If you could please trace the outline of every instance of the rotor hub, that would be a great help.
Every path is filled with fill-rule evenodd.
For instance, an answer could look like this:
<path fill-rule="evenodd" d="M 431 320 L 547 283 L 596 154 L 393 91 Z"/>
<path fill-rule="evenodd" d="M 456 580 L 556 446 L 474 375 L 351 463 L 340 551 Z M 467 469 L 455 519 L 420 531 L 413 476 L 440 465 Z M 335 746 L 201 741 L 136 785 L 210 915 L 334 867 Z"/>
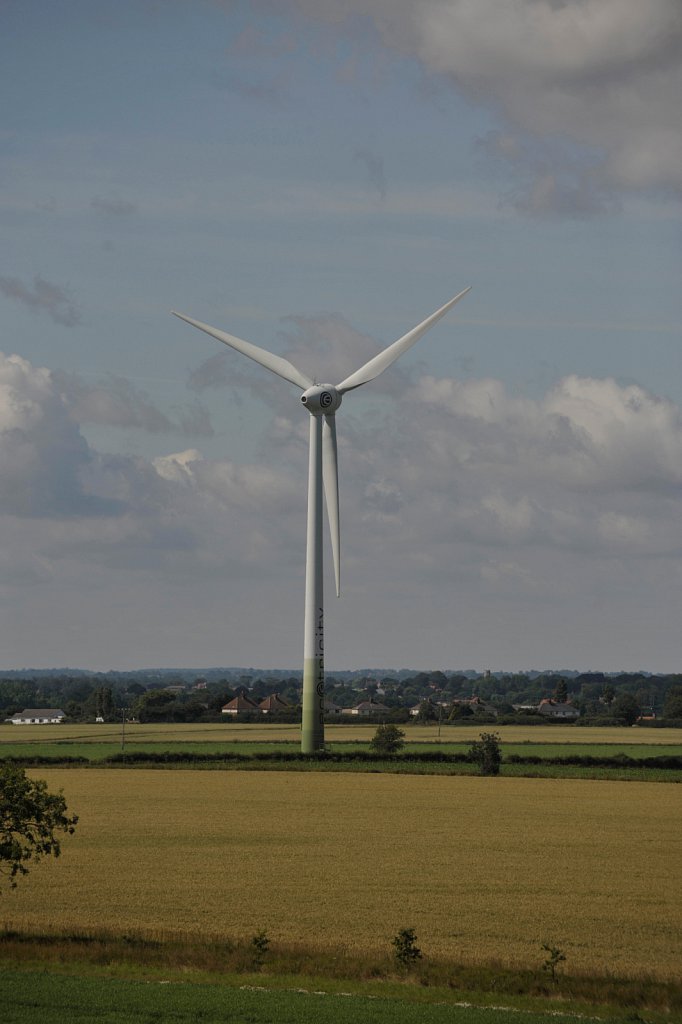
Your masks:
<path fill-rule="evenodd" d="M 341 404 L 342 396 L 334 386 L 326 384 L 316 384 L 304 391 L 301 397 L 301 402 L 312 415 L 333 415 Z"/>

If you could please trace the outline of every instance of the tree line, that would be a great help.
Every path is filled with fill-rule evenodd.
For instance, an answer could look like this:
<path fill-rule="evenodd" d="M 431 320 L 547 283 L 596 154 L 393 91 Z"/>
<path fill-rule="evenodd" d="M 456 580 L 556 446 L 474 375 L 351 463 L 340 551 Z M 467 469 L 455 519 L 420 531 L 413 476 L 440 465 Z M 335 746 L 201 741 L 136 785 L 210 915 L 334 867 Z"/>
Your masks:
<path fill-rule="evenodd" d="M 651 724 L 682 724 L 682 674 L 669 675 L 584 673 L 573 675 L 515 673 L 477 676 L 437 671 L 406 676 L 326 677 L 326 695 L 339 707 L 351 707 L 363 701 L 374 701 L 384 706 L 378 718 L 399 723 L 411 721 L 445 723 L 449 721 L 476 724 L 513 721 L 545 721 L 531 709 L 545 698 L 572 705 L 580 712 L 580 724 L 632 724 L 643 717 Z M 145 674 L 61 674 L 0 679 L 0 714 L 4 720 L 28 707 L 61 707 L 71 721 L 120 720 L 122 716 L 148 722 L 222 721 L 221 708 L 241 692 L 257 701 L 276 691 L 290 707 L 288 711 L 278 712 L 278 719 L 297 721 L 300 714 L 301 675 L 279 676 L 242 673 L 237 676 L 187 678 L 170 671 Z M 256 711 L 253 719 L 264 720 Z"/>

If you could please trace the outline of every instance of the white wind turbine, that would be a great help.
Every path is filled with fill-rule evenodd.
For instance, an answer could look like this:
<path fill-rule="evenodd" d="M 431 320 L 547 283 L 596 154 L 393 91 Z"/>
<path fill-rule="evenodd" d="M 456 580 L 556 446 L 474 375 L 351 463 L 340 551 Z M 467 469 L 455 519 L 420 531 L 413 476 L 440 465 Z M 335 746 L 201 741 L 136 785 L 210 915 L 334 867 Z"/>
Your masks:
<path fill-rule="evenodd" d="M 174 315 L 245 355 L 302 390 L 301 401 L 311 415 L 310 427 L 304 643 L 303 698 L 302 703 L 302 753 L 315 753 L 324 749 L 324 638 L 323 613 L 322 487 L 325 494 L 331 537 L 337 596 L 340 592 L 340 541 L 337 452 L 335 416 L 344 394 L 376 378 L 413 345 L 469 291 L 468 287 L 337 385 L 319 384 L 300 371 L 287 360 L 245 341 L 175 311 Z"/>

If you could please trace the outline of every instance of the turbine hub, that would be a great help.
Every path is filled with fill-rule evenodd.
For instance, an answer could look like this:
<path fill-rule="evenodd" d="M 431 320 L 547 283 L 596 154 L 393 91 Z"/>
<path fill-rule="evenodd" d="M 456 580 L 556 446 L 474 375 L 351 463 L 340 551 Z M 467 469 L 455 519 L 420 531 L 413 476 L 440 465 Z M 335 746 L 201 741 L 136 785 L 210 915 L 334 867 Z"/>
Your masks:
<path fill-rule="evenodd" d="M 334 386 L 326 384 L 316 384 L 304 391 L 301 397 L 301 401 L 307 409 L 313 415 L 330 415 L 334 414 L 341 404 L 342 397 Z"/>

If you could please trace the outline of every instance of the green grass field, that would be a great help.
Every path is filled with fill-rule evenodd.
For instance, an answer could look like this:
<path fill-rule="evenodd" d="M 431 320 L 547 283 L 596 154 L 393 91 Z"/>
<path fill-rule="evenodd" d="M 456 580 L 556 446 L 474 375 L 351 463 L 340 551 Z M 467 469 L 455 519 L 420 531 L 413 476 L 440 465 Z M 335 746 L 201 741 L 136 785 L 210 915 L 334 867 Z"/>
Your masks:
<path fill-rule="evenodd" d="M 318 988 L 272 989 L 258 983 L 238 985 L 189 983 L 159 979 L 136 981 L 107 978 L 80 978 L 61 975 L 0 970 L 0 995 L 3 1024 L 31 1024 L 48 1021 L 52 1024 L 71 1024 L 82 1021 L 92 1024 L 151 1024 L 157 1022 L 180 1024 L 296 1024 L 416 1024 L 505 1024 L 519 1015 L 505 1008 L 461 1006 L 453 993 L 441 993 L 441 1003 L 419 1000 L 419 989 L 396 996 L 359 994 L 338 989 Z M 575 1014 L 568 1012 L 535 1012 L 523 1011 L 524 1024 L 575 1024 Z M 625 1016 L 608 1016 L 614 1024 L 627 1020 Z"/>

